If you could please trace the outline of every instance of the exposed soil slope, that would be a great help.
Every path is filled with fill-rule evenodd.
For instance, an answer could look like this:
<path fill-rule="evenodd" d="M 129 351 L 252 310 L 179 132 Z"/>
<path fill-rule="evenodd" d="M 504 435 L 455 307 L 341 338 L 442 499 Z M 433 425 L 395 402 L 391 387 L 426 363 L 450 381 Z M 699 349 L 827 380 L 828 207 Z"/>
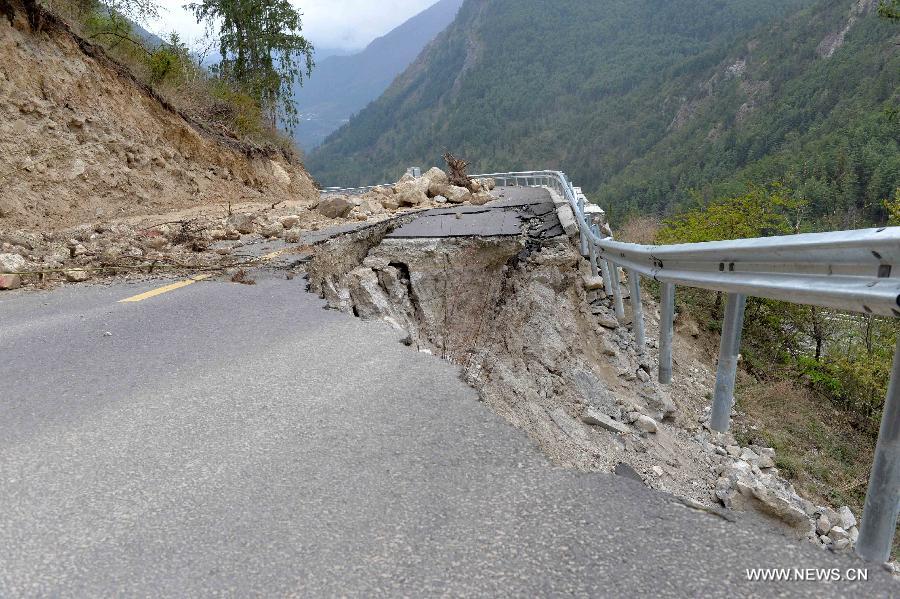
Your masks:
<path fill-rule="evenodd" d="M 163 102 L 99 49 L 73 34 L 63 22 L 45 14 L 39 31 L 33 33 L 19 0 L 13 23 L 0 19 L 0 162 L 0 228 L 53 229 L 101 219 L 163 212 L 203 204 L 263 200 L 267 202 L 316 197 L 315 186 L 302 164 L 276 149 L 255 147 L 188 119 Z"/>

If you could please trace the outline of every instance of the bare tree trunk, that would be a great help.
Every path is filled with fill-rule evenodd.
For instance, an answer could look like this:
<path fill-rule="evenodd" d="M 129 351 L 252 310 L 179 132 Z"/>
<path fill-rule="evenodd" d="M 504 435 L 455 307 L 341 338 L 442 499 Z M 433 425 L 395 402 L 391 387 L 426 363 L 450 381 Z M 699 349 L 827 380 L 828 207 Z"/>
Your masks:
<path fill-rule="evenodd" d="M 447 164 L 449 169 L 449 181 L 451 185 L 463 187 L 468 187 L 471 181 L 470 177 L 466 173 L 469 163 L 461 158 L 455 157 L 451 152 L 446 152 L 443 157 Z"/>

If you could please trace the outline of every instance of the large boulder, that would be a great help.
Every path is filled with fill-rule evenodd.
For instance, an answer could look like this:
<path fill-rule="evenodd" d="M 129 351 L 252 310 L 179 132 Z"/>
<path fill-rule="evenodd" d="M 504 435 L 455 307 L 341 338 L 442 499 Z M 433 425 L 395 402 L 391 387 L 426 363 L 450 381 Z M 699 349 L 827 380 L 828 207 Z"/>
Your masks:
<path fill-rule="evenodd" d="M 249 234 L 254 232 L 254 217 L 251 215 L 243 213 L 233 213 L 228 217 L 227 222 L 229 227 L 236 230 L 242 234 Z"/>
<path fill-rule="evenodd" d="M 285 230 L 289 230 L 296 226 L 300 221 L 300 217 L 297 215 L 290 215 L 281 218 L 280 220 L 281 224 Z"/>
<path fill-rule="evenodd" d="M 422 178 L 428 181 L 429 187 L 435 185 L 445 185 L 449 184 L 449 177 L 444 171 L 437 167 L 433 167 L 424 174 Z"/>
<path fill-rule="evenodd" d="M 478 180 L 481 186 L 485 191 L 489 191 L 493 190 L 496 186 L 496 181 L 492 178 L 483 178 Z"/>
<path fill-rule="evenodd" d="M 465 202 L 470 199 L 471 195 L 467 188 L 449 185 L 448 185 L 442 188 L 440 195 L 446 197 L 448 202 L 456 204 Z"/>
<path fill-rule="evenodd" d="M 26 260 L 21 256 L 17 254 L 7 253 L 2 253 L 0 256 L 0 273 L 5 274 L 12 274 L 25 271 L 27 264 Z"/>
<path fill-rule="evenodd" d="M 493 200 L 493 196 L 489 193 L 485 191 L 482 191 L 471 195 L 469 199 L 470 203 L 474 205 L 483 205 Z"/>
<path fill-rule="evenodd" d="M 16 289 L 21 286 L 21 279 L 20 275 L 16 274 L 0 274 L 0 290 L 7 290 Z"/>
<path fill-rule="evenodd" d="M 427 201 L 428 197 L 426 192 L 428 188 L 426 185 L 423 190 L 422 182 L 426 182 L 423 177 L 418 180 L 412 180 L 398 183 L 395 187 L 395 195 L 400 206 L 415 206 Z"/>
<path fill-rule="evenodd" d="M 318 211 L 325 216 L 329 218 L 340 218 L 346 216 L 355 205 L 345 196 L 338 195 L 334 195 L 323 198 L 318 205 Z"/>
<path fill-rule="evenodd" d="M 275 221 L 271 222 L 264 222 L 261 226 L 260 232 L 263 237 L 270 238 L 278 237 L 283 234 L 284 227 L 280 221 Z"/>

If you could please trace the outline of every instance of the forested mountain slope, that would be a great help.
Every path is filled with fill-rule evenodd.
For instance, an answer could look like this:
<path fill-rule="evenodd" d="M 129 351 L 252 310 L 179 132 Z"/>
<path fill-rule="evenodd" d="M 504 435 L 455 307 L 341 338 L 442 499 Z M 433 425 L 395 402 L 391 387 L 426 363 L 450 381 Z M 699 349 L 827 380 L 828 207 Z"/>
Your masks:
<path fill-rule="evenodd" d="M 345 56 L 331 56 L 319 61 L 311 77 L 294 94 L 302 114 L 301 124 L 294 132 L 295 141 L 306 151 L 318 146 L 327 135 L 337 129 L 355 113 L 380 96 L 396 77 L 415 60 L 429 42 L 452 22 L 463 0 L 440 0 L 428 8 L 385 35 L 375 40 L 359 53 Z"/>
<path fill-rule="evenodd" d="M 900 63 L 897 26 L 874 15 L 875 0 L 724 0 L 711 3 L 697 0 L 580 2 L 576 0 L 466 0 L 454 24 L 378 100 L 330 138 L 308 161 L 311 171 L 326 184 L 348 184 L 388 179 L 410 164 L 434 164 L 445 148 L 464 155 L 479 169 L 563 167 L 599 201 L 616 212 L 636 210 L 666 213 L 700 195 L 706 198 L 744 188 L 748 180 L 760 184 L 782 179 L 822 212 L 841 213 L 836 218 L 853 221 L 858 213 L 877 219 L 879 202 L 900 184 L 899 119 L 891 117 L 890 106 L 899 103 Z"/>

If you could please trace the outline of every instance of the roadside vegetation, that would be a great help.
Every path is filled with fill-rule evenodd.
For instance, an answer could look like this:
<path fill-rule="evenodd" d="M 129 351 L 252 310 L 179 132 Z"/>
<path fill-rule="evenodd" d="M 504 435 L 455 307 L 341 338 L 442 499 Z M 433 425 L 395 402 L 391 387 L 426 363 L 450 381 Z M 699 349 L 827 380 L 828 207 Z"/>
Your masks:
<path fill-rule="evenodd" d="M 895 345 L 900 328 L 898 320 L 748 297 L 741 353 L 741 375 L 736 393 L 737 408 L 743 415 L 735 421 L 735 433 L 740 442 L 776 448 L 778 468 L 808 499 L 848 506 L 861 513 L 888 385 Z M 653 236 L 656 243 L 682 243 L 758 237 L 827 230 L 830 220 L 812 218 L 808 200 L 780 184 L 766 187 L 750 187 L 744 194 L 723 198 L 655 225 L 645 217 L 628 223 L 621 230 L 625 239 L 642 242 Z M 698 321 L 711 347 L 716 347 L 724 313 L 724 294 L 680 287 L 677 294 L 677 310 Z M 884 210 L 891 215 L 891 224 L 900 224 L 900 188 L 892 200 L 884 202 Z"/>
<path fill-rule="evenodd" d="M 295 152 L 289 133 L 297 121 L 297 111 L 290 90 L 309 76 L 314 66 L 312 45 L 300 35 L 302 24 L 299 12 L 286 0 L 267 2 L 260 0 L 207 0 L 190 6 L 199 23 L 206 23 L 208 35 L 205 50 L 193 50 L 174 32 L 163 40 L 148 34 L 136 24 L 157 16 L 158 10 L 152 0 L 47 0 L 42 6 L 60 17 L 79 35 L 97 45 L 175 107 L 193 118 L 223 129 L 237 137 L 261 144 L 273 144 L 288 152 Z"/>
<path fill-rule="evenodd" d="M 862 510 L 900 325 L 898 320 L 749 297 L 745 315 L 741 369 L 735 400 L 741 416 L 735 421 L 735 434 L 741 443 L 774 447 L 779 469 L 807 498 Z M 641 243 L 686 243 L 823 231 L 846 228 L 900 224 L 900 183 L 897 179 L 898 113 L 889 102 L 874 110 L 853 101 L 847 105 L 848 126 L 820 129 L 815 144 L 800 152 L 783 152 L 742 173 L 742 181 L 767 181 L 758 185 L 743 183 L 743 190 L 724 193 L 736 183 L 718 187 L 721 195 L 709 200 L 710 188 L 688 192 L 677 215 L 658 221 L 637 215 L 625 218 L 619 230 L 624 238 Z M 724 310 L 724 294 L 684 288 L 677 293 L 677 310 L 698 321 L 711 347 L 717 347 Z M 900 21 L 898 0 L 882 1 L 879 11 L 883 22 Z M 748 131 L 746 139 L 765 138 L 762 131 Z M 895 541 L 895 553 L 900 546 L 900 535 Z"/>

